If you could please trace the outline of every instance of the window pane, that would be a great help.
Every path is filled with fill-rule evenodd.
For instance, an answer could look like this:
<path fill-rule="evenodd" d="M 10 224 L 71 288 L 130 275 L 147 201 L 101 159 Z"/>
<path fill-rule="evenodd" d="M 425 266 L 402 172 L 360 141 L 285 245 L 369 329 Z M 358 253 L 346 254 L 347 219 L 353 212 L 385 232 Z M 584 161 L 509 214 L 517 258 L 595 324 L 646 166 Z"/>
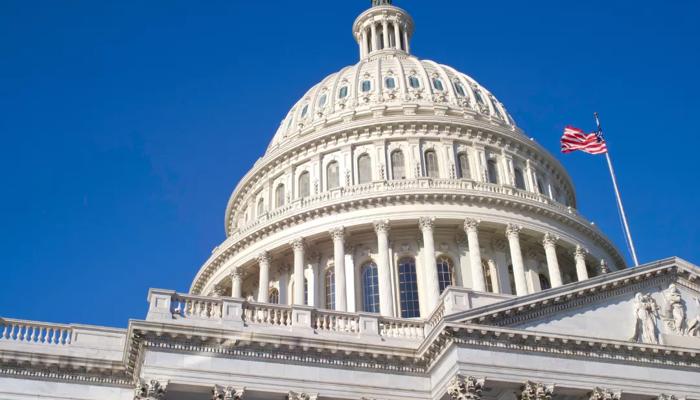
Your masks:
<path fill-rule="evenodd" d="M 455 82 L 455 89 L 458 95 L 464 97 L 466 97 L 466 94 L 463 87 L 460 82 Z"/>
<path fill-rule="evenodd" d="M 362 92 L 369 92 L 371 89 L 371 82 L 368 80 L 366 80 L 362 82 L 361 86 Z"/>
<path fill-rule="evenodd" d="M 405 170 L 405 166 L 403 154 L 399 149 L 391 153 L 391 167 L 392 179 L 405 179 L 406 177 Z"/>
<path fill-rule="evenodd" d="M 305 105 L 304 106 L 302 109 L 301 114 L 301 118 L 304 118 L 306 115 L 308 111 L 308 105 L 309 104 Z"/>
<path fill-rule="evenodd" d="M 428 177 L 435 178 L 439 177 L 439 171 L 438 167 L 437 158 L 435 151 L 430 150 L 425 152 L 426 173 Z"/>
<path fill-rule="evenodd" d="M 299 177 L 299 197 L 303 198 L 304 197 L 308 197 L 310 194 L 310 180 L 309 173 L 307 172 L 303 172 Z"/>
<path fill-rule="evenodd" d="M 453 269 L 451 260 L 446 257 L 440 257 L 437 261 L 438 278 L 439 288 L 440 294 L 449 286 L 453 285 L 452 273 Z"/>
<path fill-rule="evenodd" d="M 551 287 L 549 280 L 544 274 L 539 274 L 539 278 L 541 289 L 544 290 L 550 289 Z"/>
<path fill-rule="evenodd" d="M 498 184 L 498 176 L 497 165 L 495 160 L 488 160 L 487 163 L 487 170 L 488 180 L 489 182 L 494 184 Z"/>
<path fill-rule="evenodd" d="M 257 215 L 260 216 L 265 213 L 264 200 L 262 199 L 263 198 L 259 199 L 257 209 Z"/>
<path fill-rule="evenodd" d="M 458 169 L 457 173 L 459 178 L 463 178 L 470 179 L 471 177 L 470 169 L 469 164 L 468 157 L 466 153 L 458 153 L 458 163 L 457 167 Z"/>
<path fill-rule="evenodd" d="M 374 263 L 369 263 L 363 266 L 362 273 L 363 303 L 363 312 L 379 313 L 380 310 L 379 303 L 378 272 L 377 267 Z"/>
<path fill-rule="evenodd" d="M 536 175 L 535 179 L 536 177 L 537 188 L 539 193 L 544 195 L 545 193 L 545 188 L 541 175 L 537 174 Z"/>
<path fill-rule="evenodd" d="M 344 86 L 340 88 L 339 94 L 339 98 L 342 98 L 340 99 L 347 97 L 348 93 L 348 87 L 346 86 Z"/>
<path fill-rule="evenodd" d="M 394 78 L 390 77 L 389 77 L 385 79 L 385 82 L 386 88 L 390 89 L 394 89 L 396 87 L 395 80 Z"/>
<path fill-rule="evenodd" d="M 276 207 L 280 207 L 284 205 L 285 203 L 285 189 L 283 184 L 281 184 L 276 188 L 275 197 L 276 201 L 275 203 Z"/>
<path fill-rule="evenodd" d="M 483 260 L 482 259 L 482 264 L 483 274 L 486 290 L 488 292 L 493 292 L 493 289 L 492 276 L 490 268 L 487 262 Z"/>
<path fill-rule="evenodd" d="M 400 298 L 401 314 L 402 318 L 416 318 L 420 316 L 417 282 L 416 277 L 416 269 L 415 260 L 412 258 L 406 258 L 399 261 L 399 284 Z"/>
<path fill-rule="evenodd" d="M 410 76 L 412 77 L 409 77 L 409 83 L 411 87 L 416 89 L 420 87 L 420 82 L 418 78 L 414 76 Z"/>
<path fill-rule="evenodd" d="M 435 78 L 434 80 L 433 78 L 433 84 L 436 90 L 441 91 L 445 90 L 444 89 L 442 82 L 440 79 Z"/>
<path fill-rule="evenodd" d="M 279 291 L 275 288 L 271 288 L 269 292 L 269 303 L 275 304 L 279 304 Z"/>
<path fill-rule="evenodd" d="M 327 165 L 327 186 L 328 190 L 334 189 L 339 187 L 339 167 L 338 163 L 334 161 Z"/>
<path fill-rule="evenodd" d="M 526 189 L 524 175 L 522 169 L 518 168 L 514 168 L 515 180 L 515 186 L 519 189 L 525 190 Z"/>
<path fill-rule="evenodd" d="M 332 310 L 335 309 L 335 290 L 334 271 L 331 269 L 326 272 L 325 277 L 325 299 L 326 309 Z"/>
<path fill-rule="evenodd" d="M 358 180 L 359 184 L 371 182 L 371 160 L 368 154 L 362 154 L 358 159 Z"/>
<path fill-rule="evenodd" d="M 327 100 L 327 96 L 328 95 L 324 94 L 320 97 L 319 102 L 319 106 L 321 107 L 325 106 Z"/>

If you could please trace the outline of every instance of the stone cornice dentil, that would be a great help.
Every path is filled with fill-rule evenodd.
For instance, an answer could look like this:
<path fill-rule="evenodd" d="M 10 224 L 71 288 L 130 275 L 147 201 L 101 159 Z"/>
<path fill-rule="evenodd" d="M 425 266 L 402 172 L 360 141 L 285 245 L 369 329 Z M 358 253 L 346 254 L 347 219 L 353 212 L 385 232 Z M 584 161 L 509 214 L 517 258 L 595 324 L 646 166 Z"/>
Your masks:
<path fill-rule="evenodd" d="M 357 120 L 322 129 L 311 129 L 292 142 L 268 151 L 239 182 L 229 199 L 226 209 L 225 224 L 227 235 L 232 234 L 230 223 L 235 203 L 247 197 L 255 182 L 282 164 L 323 151 L 328 151 L 329 147 L 340 147 L 362 141 L 369 141 L 382 139 L 417 138 L 450 138 L 469 141 L 485 146 L 496 146 L 516 153 L 523 152 L 522 157 L 531 161 L 542 163 L 545 170 L 562 184 L 572 203 L 575 207 L 574 189 L 568 174 L 561 164 L 539 144 L 526 138 L 523 134 L 487 121 L 473 120 L 450 116 L 412 116 L 398 115 L 393 117 L 387 116 L 365 120 Z"/>
<path fill-rule="evenodd" d="M 248 231 L 244 235 L 229 237 L 217 248 L 197 273 L 190 290 L 194 294 L 198 294 L 211 275 L 237 252 L 262 239 L 293 226 L 328 215 L 336 215 L 340 213 L 388 204 L 452 204 L 456 201 L 467 202 L 474 205 L 486 205 L 491 208 L 500 208 L 513 211 L 535 213 L 540 218 L 551 218 L 583 234 L 612 256 L 618 266 L 624 266 L 625 262 L 619 251 L 599 229 L 580 216 L 576 215 L 572 209 L 565 209 L 553 203 L 551 205 L 527 199 L 529 197 L 541 199 L 540 196 L 503 187 L 502 192 L 521 193 L 525 198 L 497 194 L 498 191 L 467 191 L 454 188 L 484 186 L 490 184 L 459 180 L 432 180 L 423 178 L 414 180 L 387 181 L 336 189 L 343 193 L 339 196 L 333 196 L 329 191 L 318 195 L 321 205 L 311 205 L 266 221 L 259 219 L 255 228 Z M 313 204 L 313 197 L 302 200 L 307 204 Z M 442 186 L 452 188 L 436 190 L 432 188 Z M 420 185 L 414 188 L 410 186 L 413 181 Z M 488 220 L 499 221 L 496 216 Z M 521 225 L 529 225 L 522 220 Z M 512 221 L 503 221 L 504 225 Z"/>

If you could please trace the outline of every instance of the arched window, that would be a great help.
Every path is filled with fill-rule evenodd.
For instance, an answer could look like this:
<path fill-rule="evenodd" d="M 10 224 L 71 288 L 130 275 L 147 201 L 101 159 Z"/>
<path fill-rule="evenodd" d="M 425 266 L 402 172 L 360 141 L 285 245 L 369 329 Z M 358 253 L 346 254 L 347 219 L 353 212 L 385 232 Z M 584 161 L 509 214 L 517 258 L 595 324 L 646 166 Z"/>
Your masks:
<path fill-rule="evenodd" d="M 503 116 L 498 105 L 498 103 L 493 96 L 492 98 L 491 96 L 491 102 L 495 113 L 497 117 L 503 119 Z"/>
<path fill-rule="evenodd" d="M 391 153 L 391 178 L 395 180 L 398 179 L 406 179 L 405 167 L 405 163 L 403 154 L 401 150 L 396 150 Z"/>
<path fill-rule="evenodd" d="M 546 290 L 551 288 L 551 285 L 549 280 L 545 274 L 541 273 L 537 276 L 539 277 L 540 286 L 542 290 Z"/>
<path fill-rule="evenodd" d="M 498 171 L 497 164 L 496 160 L 490 158 L 487 162 L 487 174 L 488 182 L 490 183 L 497 184 L 499 183 L 498 176 Z"/>
<path fill-rule="evenodd" d="M 453 274 L 453 270 L 452 261 L 448 257 L 442 256 L 437 259 L 437 266 L 438 278 L 439 290 L 441 294 L 447 287 L 454 285 Z"/>
<path fill-rule="evenodd" d="M 517 166 L 514 170 L 515 180 L 515 184 L 516 188 L 520 189 L 525 190 L 526 188 L 524 176 L 522 169 L 518 167 Z"/>
<path fill-rule="evenodd" d="M 361 84 L 361 88 L 362 92 L 369 92 L 371 89 L 371 81 L 367 80 L 363 80 Z"/>
<path fill-rule="evenodd" d="M 438 162 L 436 152 L 433 150 L 429 150 L 425 152 L 425 157 L 426 173 L 428 177 L 434 178 L 438 178 L 439 176 Z"/>
<path fill-rule="evenodd" d="M 396 87 L 396 83 L 394 78 L 392 77 L 387 77 L 385 80 L 385 85 L 387 89 L 393 89 Z"/>
<path fill-rule="evenodd" d="M 357 161 L 358 167 L 358 184 L 368 183 L 372 181 L 371 172 L 371 160 L 369 154 L 363 154 L 359 156 Z"/>
<path fill-rule="evenodd" d="M 303 108 L 302 109 L 301 114 L 301 118 L 303 118 L 307 115 L 308 109 L 308 104 L 305 104 Z"/>
<path fill-rule="evenodd" d="M 471 179 L 471 175 L 468 156 L 466 152 L 462 152 L 457 155 L 457 174 L 459 178 Z"/>
<path fill-rule="evenodd" d="M 301 198 L 308 197 L 310 194 L 310 177 L 309 173 L 305 171 L 299 176 L 298 181 L 299 187 L 298 191 L 300 199 Z"/>
<path fill-rule="evenodd" d="M 319 99 L 318 104 L 321 108 L 325 106 L 327 99 L 327 95 L 324 93 Z"/>
<path fill-rule="evenodd" d="M 514 273 L 512 264 L 511 266 L 510 264 L 508 267 L 508 275 L 511 294 L 516 294 L 516 290 Z"/>
<path fill-rule="evenodd" d="M 363 294 L 363 311 L 367 312 L 376 313 L 380 312 L 379 301 L 378 272 L 376 264 L 369 262 L 363 266 L 361 274 Z"/>
<path fill-rule="evenodd" d="M 279 208 L 280 207 L 282 207 L 285 203 L 285 189 L 284 184 L 279 184 L 276 189 L 275 192 L 275 206 Z"/>
<path fill-rule="evenodd" d="M 420 316 L 420 312 L 418 294 L 417 277 L 415 260 L 412 258 L 404 258 L 399 261 L 398 267 L 399 279 L 399 287 L 401 314 L 401 318 L 416 318 Z"/>
<path fill-rule="evenodd" d="M 263 214 L 265 213 L 265 208 L 264 199 L 262 198 L 260 198 L 257 205 L 257 216 L 259 217 Z"/>
<path fill-rule="evenodd" d="M 270 288 L 269 293 L 269 303 L 274 304 L 279 304 L 280 298 L 278 289 L 274 288 Z"/>
<path fill-rule="evenodd" d="M 483 98 L 481 95 L 481 92 L 476 86 L 473 90 L 475 97 L 478 103 L 482 105 L 485 105 Z"/>
<path fill-rule="evenodd" d="M 341 100 L 342 99 L 346 97 L 347 97 L 348 93 L 348 87 L 346 86 L 344 86 L 340 88 L 338 96 Z"/>
<path fill-rule="evenodd" d="M 543 195 L 545 194 L 545 188 L 543 180 L 540 174 L 536 174 L 535 178 L 538 192 Z"/>
<path fill-rule="evenodd" d="M 440 91 L 444 91 L 444 87 L 442 82 L 440 79 L 436 78 L 434 78 L 433 81 L 433 85 L 436 90 Z"/>
<path fill-rule="evenodd" d="M 328 269 L 325 274 L 325 305 L 326 309 L 333 310 L 335 309 L 335 284 L 334 269 Z"/>
<path fill-rule="evenodd" d="M 339 187 L 339 165 L 337 161 L 332 161 L 327 165 L 326 169 L 327 189 L 331 190 Z"/>
<path fill-rule="evenodd" d="M 415 76 L 410 76 L 409 79 L 409 84 L 412 88 L 416 89 L 420 88 L 420 79 Z"/>
<path fill-rule="evenodd" d="M 462 97 L 466 97 L 466 93 L 464 89 L 464 88 L 460 82 L 455 82 L 454 84 L 455 90 L 458 95 Z"/>
<path fill-rule="evenodd" d="M 482 260 L 482 267 L 484 280 L 485 284 L 486 292 L 494 292 L 493 288 L 492 275 L 491 270 L 488 264 L 485 260 Z"/>

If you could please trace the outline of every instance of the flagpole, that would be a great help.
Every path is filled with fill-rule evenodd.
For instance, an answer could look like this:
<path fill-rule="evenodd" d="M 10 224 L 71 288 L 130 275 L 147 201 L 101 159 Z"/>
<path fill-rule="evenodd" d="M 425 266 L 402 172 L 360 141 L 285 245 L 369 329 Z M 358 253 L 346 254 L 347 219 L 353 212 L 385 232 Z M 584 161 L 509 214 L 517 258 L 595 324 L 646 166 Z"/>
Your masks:
<path fill-rule="evenodd" d="M 609 151 L 605 151 L 605 155 L 611 176 L 617 201 L 618 209 L 620 213 L 626 237 L 628 243 L 635 267 L 639 265 L 635 248 L 632 239 L 621 197 L 611 159 Z M 594 114 L 598 129 L 599 134 L 603 133 L 602 130 L 597 111 Z"/>

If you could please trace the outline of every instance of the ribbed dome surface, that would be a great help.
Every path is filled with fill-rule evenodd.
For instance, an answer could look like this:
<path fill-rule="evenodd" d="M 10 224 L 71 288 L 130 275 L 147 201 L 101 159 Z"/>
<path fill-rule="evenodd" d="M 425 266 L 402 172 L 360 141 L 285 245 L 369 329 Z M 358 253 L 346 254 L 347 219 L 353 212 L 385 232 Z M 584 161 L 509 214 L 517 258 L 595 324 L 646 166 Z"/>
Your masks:
<path fill-rule="evenodd" d="M 394 112 L 422 114 L 463 115 L 488 119 L 514 128 L 515 124 L 503 105 L 485 88 L 470 77 L 448 66 L 402 53 L 387 52 L 363 60 L 328 76 L 309 90 L 291 109 L 282 122 L 270 144 L 267 151 L 290 142 L 304 134 L 310 126 L 335 120 L 351 119 L 364 113 L 387 114 Z"/>

